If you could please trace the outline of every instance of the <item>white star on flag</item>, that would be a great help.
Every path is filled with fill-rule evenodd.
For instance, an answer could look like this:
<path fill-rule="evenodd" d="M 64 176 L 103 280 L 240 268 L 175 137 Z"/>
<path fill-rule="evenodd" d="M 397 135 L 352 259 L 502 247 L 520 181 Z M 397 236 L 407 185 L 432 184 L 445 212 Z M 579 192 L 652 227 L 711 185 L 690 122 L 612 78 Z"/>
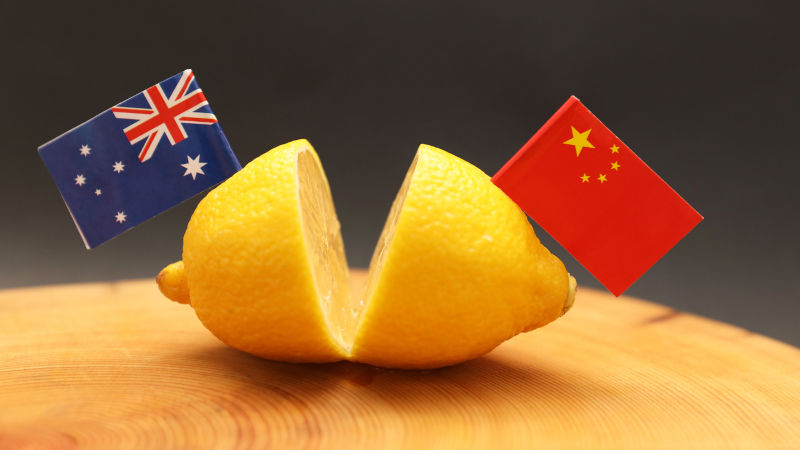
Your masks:
<path fill-rule="evenodd" d="M 95 190 L 95 194 L 96 196 L 100 196 L 102 194 L 102 190 L 98 188 L 98 189 Z"/>
<path fill-rule="evenodd" d="M 193 159 L 187 155 L 187 163 L 180 165 L 187 169 L 183 176 L 192 175 L 193 180 L 196 179 L 196 175 L 199 174 L 205 175 L 202 169 L 207 163 L 199 161 L 200 156 L 199 154 Z"/>
<path fill-rule="evenodd" d="M 125 213 L 123 211 L 119 211 L 116 215 L 116 222 L 121 223 L 125 222 L 127 217 Z"/>
<path fill-rule="evenodd" d="M 83 186 L 85 183 L 85 179 L 84 175 L 80 174 L 78 174 L 75 178 L 75 184 L 79 186 Z"/>
<path fill-rule="evenodd" d="M 116 161 L 114 165 L 113 166 L 113 171 L 117 173 L 123 172 L 124 170 L 125 165 L 120 161 Z"/>
<path fill-rule="evenodd" d="M 80 147 L 80 154 L 85 157 L 89 156 L 91 153 L 91 149 L 87 144 L 86 146 L 85 144 Z"/>

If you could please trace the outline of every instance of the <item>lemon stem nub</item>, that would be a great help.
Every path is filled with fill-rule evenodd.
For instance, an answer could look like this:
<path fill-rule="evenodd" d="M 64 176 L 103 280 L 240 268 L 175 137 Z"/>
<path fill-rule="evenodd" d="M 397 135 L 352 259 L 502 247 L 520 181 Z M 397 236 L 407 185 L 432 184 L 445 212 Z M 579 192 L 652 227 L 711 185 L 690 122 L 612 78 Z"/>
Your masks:
<path fill-rule="evenodd" d="M 160 291 L 169 299 L 182 304 L 190 304 L 189 290 L 183 261 L 178 261 L 167 266 L 159 273 L 156 280 Z"/>
<path fill-rule="evenodd" d="M 575 278 L 571 275 L 569 275 L 569 289 L 567 299 L 565 300 L 561 315 L 563 315 L 570 310 L 573 305 L 577 289 L 577 283 Z"/>

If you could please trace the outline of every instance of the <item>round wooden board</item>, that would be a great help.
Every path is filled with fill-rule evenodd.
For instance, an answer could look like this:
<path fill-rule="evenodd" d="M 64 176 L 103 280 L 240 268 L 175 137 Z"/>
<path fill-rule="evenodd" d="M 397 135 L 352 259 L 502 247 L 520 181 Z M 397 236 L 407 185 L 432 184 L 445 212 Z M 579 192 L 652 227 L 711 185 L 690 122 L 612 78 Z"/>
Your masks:
<path fill-rule="evenodd" d="M 800 349 L 740 329 L 631 298 L 616 299 L 606 293 L 580 289 L 572 312 L 543 329 L 516 337 L 480 359 L 435 371 L 391 371 L 345 362 L 324 365 L 279 363 L 262 360 L 224 346 L 203 328 L 189 307 L 170 302 L 159 294 L 153 280 L 57 286 L 0 291 L 0 448 L 335 448 L 612 448 L 796 448 L 800 443 Z M 364 273 L 354 272 L 354 285 L 362 285 Z"/>

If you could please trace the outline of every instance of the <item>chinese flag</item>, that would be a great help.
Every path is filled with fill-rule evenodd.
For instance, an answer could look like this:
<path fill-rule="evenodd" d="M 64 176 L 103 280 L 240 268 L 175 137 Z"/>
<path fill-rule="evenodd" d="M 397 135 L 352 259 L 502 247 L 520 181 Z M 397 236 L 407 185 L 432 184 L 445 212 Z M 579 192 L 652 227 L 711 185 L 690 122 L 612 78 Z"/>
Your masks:
<path fill-rule="evenodd" d="M 621 294 L 671 248 L 703 219 L 700 215 L 589 111 L 574 95 L 541 128 L 493 177 L 492 181 L 518 204 L 523 210 L 562 245 L 588 270 L 616 296 Z"/>

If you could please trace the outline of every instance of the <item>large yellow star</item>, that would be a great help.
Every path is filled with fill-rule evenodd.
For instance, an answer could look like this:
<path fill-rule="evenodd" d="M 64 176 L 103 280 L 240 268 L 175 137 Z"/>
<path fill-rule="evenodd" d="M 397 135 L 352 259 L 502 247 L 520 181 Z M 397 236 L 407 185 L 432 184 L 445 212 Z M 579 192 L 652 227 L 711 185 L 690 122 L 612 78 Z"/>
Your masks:
<path fill-rule="evenodd" d="M 568 140 L 562 143 L 565 144 L 574 146 L 576 151 L 576 156 L 580 157 L 579 156 L 581 152 L 584 147 L 590 148 L 594 148 L 594 145 L 589 142 L 588 139 L 589 133 L 593 130 L 589 129 L 583 132 L 578 132 L 573 125 L 572 127 L 571 125 L 572 137 Z"/>

